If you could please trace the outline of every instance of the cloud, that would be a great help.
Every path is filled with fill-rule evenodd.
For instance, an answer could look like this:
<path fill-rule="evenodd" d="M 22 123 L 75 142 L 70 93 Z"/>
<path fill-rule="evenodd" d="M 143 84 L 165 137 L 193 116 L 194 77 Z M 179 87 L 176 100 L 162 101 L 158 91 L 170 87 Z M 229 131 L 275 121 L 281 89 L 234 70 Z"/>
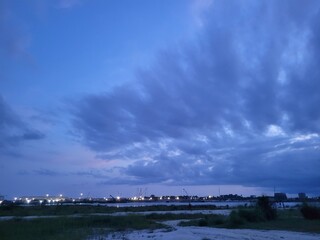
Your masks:
<path fill-rule="evenodd" d="M 20 3 L 20 9 L 16 7 L 14 2 L 9 0 L 2 0 L 0 4 L 0 63 L 2 66 L 2 71 L 0 75 L 3 81 L 6 76 L 7 79 L 6 72 L 7 66 L 10 66 L 11 61 L 15 62 L 21 62 L 34 69 L 38 69 L 38 65 L 37 60 L 31 50 L 33 40 L 32 28 L 27 18 L 25 18 L 25 12 L 29 11 L 30 16 L 35 17 L 35 20 L 40 20 L 48 17 L 48 11 L 55 8 L 62 9 L 71 9 L 82 4 L 82 0 L 57 0 L 53 1 L 43 0 L 32 0 L 27 3 Z"/>
<path fill-rule="evenodd" d="M 32 55 L 29 50 L 29 48 L 31 41 L 31 36 L 27 30 L 25 24 L 12 10 L 10 1 L 5 0 L 0 2 L 0 33 L 1 31 L 0 40 L 0 51 L 1 55 L 0 62 L 5 66 L 9 60 L 16 59 L 22 60 L 32 65 L 34 64 L 34 59 Z"/>
<path fill-rule="evenodd" d="M 79 170 L 61 169 L 54 170 L 46 168 L 40 168 L 30 171 L 24 171 L 19 173 L 22 175 L 33 175 L 51 177 L 56 177 L 58 176 L 65 177 L 69 176 L 78 178 L 82 178 L 84 177 L 90 179 L 90 178 L 99 179 L 104 179 L 102 180 L 110 179 L 112 174 L 115 170 L 116 169 L 101 169 L 95 168 L 89 169 Z"/>
<path fill-rule="evenodd" d="M 214 0 L 193 0 L 191 6 L 191 14 L 196 25 L 196 26 L 200 28 L 204 27 L 204 16 L 210 9 L 211 11 L 214 3 Z"/>
<path fill-rule="evenodd" d="M 28 131 L 30 132 L 25 132 L 22 136 L 23 139 L 26 140 L 37 140 L 42 139 L 46 136 L 44 134 L 38 131 Z"/>
<path fill-rule="evenodd" d="M 33 140 L 42 140 L 46 136 L 41 132 L 32 128 L 15 113 L 5 101 L 0 94 L 0 153 L 7 152 L 9 155 L 10 149 L 14 149 L 23 142 Z"/>
<path fill-rule="evenodd" d="M 82 2 L 79 0 L 59 0 L 58 3 L 58 8 L 66 9 L 75 7 L 76 6 L 80 4 Z"/>
<path fill-rule="evenodd" d="M 126 160 L 128 165 L 124 166 L 117 181 L 131 183 L 200 184 L 240 184 L 247 186 L 279 187 L 289 191 L 302 191 L 303 186 L 314 192 L 319 190 L 320 175 L 315 169 L 319 166 L 320 154 L 319 144 L 320 114 L 318 107 L 320 100 L 320 73 L 317 69 L 320 62 L 320 27 L 320 2 L 311 0 L 307 6 L 299 1 L 215 1 L 213 10 L 205 16 L 207 23 L 197 41 L 185 46 L 175 46 L 159 53 L 156 61 L 151 69 L 138 71 L 136 80 L 116 88 L 108 92 L 88 95 L 72 103 L 73 127 L 84 144 L 108 160 Z M 302 136 L 314 136 L 309 139 Z"/>
<path fill-rule="evenodd" d="M 48 169 L 37 169 L 39 170 L 35 170 L 31 173 L 38 175 L 53 177 L 61 176 L 65 176 L 66 174 L 56 171 L 55 171 Z"/>

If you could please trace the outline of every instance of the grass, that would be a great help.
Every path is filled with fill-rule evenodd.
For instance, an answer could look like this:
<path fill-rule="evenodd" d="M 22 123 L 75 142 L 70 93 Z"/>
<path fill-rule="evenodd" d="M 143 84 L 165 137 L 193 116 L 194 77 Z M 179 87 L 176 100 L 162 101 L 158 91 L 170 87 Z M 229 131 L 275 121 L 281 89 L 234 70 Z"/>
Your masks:
<path fill-rule="evenodd" d="M 72 240 L 77 239 L 85 239 L 91 235 L 99 235 L 114 231 L 163 228 L 168 227 L 159 223 L 159 221 L 182 219 L 191 219 L 203 217 L 203 214 L 159 214 L 153 213 L 146 215 L 135 215 L 131 214 L 126 216 L 94 216 L 89 214 L 96 213 L 112 213 L 121 211 L 126 212 L 161 211 L 165 211 L 184 210 L 189 209 L 189 206 L 159 206 L 137 207 L 127 207 L 121 208 L 101 206 L 65 206 L 61 205 L 51 206 L 30 206 L 26 207 L 13 205 L 0 207 L 0 216 L 15 216 L 15 218 L 10 220 L 0 221 L 0 240 L 15 239 L 31 240 L 50 239 L 56 239 L 61 240 L 68 239 Z M 54 218 L 41 218 L 29 220 L 22 218 L 26 216 L 54 216 Z M 201 206 L 201 209 L 215 209 L 215 206 Z M 69 215 L 78 215 L 72 217 Z M 193 209 L 199 209 L 198 207 Z"/>
<path fill-rule="evenodd" d="M 165 226 L 143 216 L 135 215 L 130 215 L 128 216 L 105 216 L 75 217 L 71 218 L 69 217 L 47 218 L 43 219 L 23 220 L 20 218 L 16 218 L 12 220 L 4 221 L 0 221 L 0 235 L 2 240 L 7 240 L 11 239 L 20 240 L 41 240 L 46 239 L 51 240 L 55 239 L 60 240 L 73 240 L 84 239 L 93 234 L 102 234 L 114 231 L 149 229 L 164 228 Z"/>
<path fill-rule="evenodd" d="M 16 217 L 11 220 L 0 221 L 0 240 L 7 240 L 11 239 L 20 240 L 38 240 L 46 239 L 51 240 L 55 239 L 62 240 L 75 240 L 86 239 L 91 235 L 101 235 L 111 233 L 116 231 L 135 230 L 147 229 L 151 230 L 161 228 L 165 228 L 169 230 L 169 227 L 160 223 L 161 221 L 183 219 L 192 219 L 204 217 L 206 215 L 200 214 L 175 214 L 171 213 L 165 214 L 154 214 L 142 215 L 131 214 L 124 216 L 83 216 L 75 217 L 59 216 L 52 218 L 38 218 L 30 220 L 23 219 L 22 217 Z"/>
<path fill-rule="evenodd" d="M 0 213 L 4 216 L 18 216 L 12 219 L 0 221 L 0 236 L 1 240 L 13 239 L 34 240 L 46 239 L 71 240 L 86 239 L 92 235 L 99 235 L 111 233 L 115 231 L 134 230 L 146 229 L 169 228 L 161 223 L 161 221 L 184 219 L 191 219 L 180 224 L 183 226 L 202 226 L 228 228 L 257 229 L 272 230 L 283 230 L 307 232 L 320 233 L 320 220 L 309 220 L 304 218 L 298 209 L 282 210 L 277 212 L 277 218 L 273 220 L 267 221 L 253 208 L 239 209 L 229 216 L 216 215 L 212 214 L 172 214 L 174 213 L 160 214 L 152 213 L 145 215 L 130 214 L 125 216 L 98 216 L 88 215 L 91 213 L 112 213 L 120 210 L 129 212 L 140 211 L 148 211 L 149 207 L 125 208 L 111 208 L 99 206 L 46 206 L 24 207 L 11 206 L 8 208 L 1 208 Z M 57 216 L 53 218 L 41 218 L 30 220 L 25 220 L 22 216 Z M 153 206 L 152 211 L 169 210 L 170 206 Z M 79 216 L 68 217 L 67 215 L 79 214 Z"/>
<path fill-rule="evenodd" d="M 55 215 L 59 216 L 64 215 L 82 214 L 101 213 L 128 212 L 133 212 L 156 211 L 171 211 L 186 210 L 190 210 L 189 205 L 173 206 L 175 205 L 167 206 L 163 205 L 155 206 L 133 207 L 123 207 L 119 208 L 115 207 L 101 206 L 75 205 L 66 205 L 44 206 L 29 206 L 27 207 L 15 205 L 8 206 L 0 206 L 0 216 L 50 216 Z M 217 208 L 213 205 L 205 205 L 201 206 L 192 206 L 192 210 L 212 210 Z"/>
<path fill-rule="evenodd" d="M 90 234 L 89 228 L 86 225 L 85 221 L 69 221 L 71 220 L 66 218 L 52 219 L 20 220 L 22 219 L 17 218 L 9 221 L 4 221 L 0 222 L 0 231 L 1 239 L 5 240 L 14 239 L 20 240 L 24 239 L 27 240 L 32 239 L 36 240 L 45 239 L 54 239 L 61 240 L 68 239 L 72 240 L 81 239 Z"/>
<path fill-rule="evenodd" d="M 316 219 L 320 220 L 320 208 L 315 207 L 313 206 L 309 206 L 306 204 L 304 204 L 300 210 L 302 214 L 304 217 L 305 218 L 311 220 L 316 220 Z"/>
<path fill-rule="evenodd" d="M 166 221 L 171 220 L 188 219 L 197 219 L 202 218 L 207 215 L 203 214 L 199 213 L 200 214 L 184 214 L 186 213 L 178 214 L 173 214 L 171 213 L 161 214 L 152 213 L 150 214 L 145 215 L 146 219 L 149 219 L 157 221 Z"/>
<path fill-rule="evenodd" d="M 302 215 L 298 209 L 291 209 L 285 210 L 278 211 L 278 218 L 274 220 L 268 221 L 256 221 L 258 222 L 251 221 L 251 222 L 241 217 L 237 219 L 231 219 L 239 216 L 233 217 L 222 216 L 216 215 L 208 215 L 203 218 L 199 220 L 195 220 L 187 221 L 181 223 L 182 226 L 203 226 L 223 228 L 253 229 L 268 230 L 283 230 L 303 232 L 320 233 L 320 220 L 312 220 L 304 219 Z"/>

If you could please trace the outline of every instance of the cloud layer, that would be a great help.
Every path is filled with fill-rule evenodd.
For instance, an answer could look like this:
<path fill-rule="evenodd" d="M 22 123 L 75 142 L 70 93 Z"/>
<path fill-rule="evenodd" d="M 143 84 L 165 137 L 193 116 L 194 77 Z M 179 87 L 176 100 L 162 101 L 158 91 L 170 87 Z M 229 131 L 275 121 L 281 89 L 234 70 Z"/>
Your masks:
<path fill-rule="evenodd" d="M 96 152 L 99 157 L 111 161 L 125 161 L 115 182 L 136 184 L 151 183 L 180 184 L 237 184 L 245 186 L 271 187 L 275 186 L 291 192 L 308 190 L 314 192 L 319 191 L 320 174 L 317 170 L 320 166 L 320 113 L 319 109 L 320 97 L 319 65 L 320 61 L 320 5 L 318 1 L 309 1 L 307 5 L 297 1 L 215 1 L 203 20 L 205 27 L 196 40 L 181 46 L 174 46 L 159 53 L 156 61 L 150 69 L 138 70 L 136 80 L 107 92 L 85 96 L 72 104 L 73 124 L 75 130 L 83 143 Z"/>
<path fill-rule="evenodd" d="M 38 140 L 42 139 L 46 136 L 41 132 L 32 128 L 17 115 L 4 100 L 0 94 L 0 153 L 9 153 L 15 149 L 23 142 L 33 140 Z"/>

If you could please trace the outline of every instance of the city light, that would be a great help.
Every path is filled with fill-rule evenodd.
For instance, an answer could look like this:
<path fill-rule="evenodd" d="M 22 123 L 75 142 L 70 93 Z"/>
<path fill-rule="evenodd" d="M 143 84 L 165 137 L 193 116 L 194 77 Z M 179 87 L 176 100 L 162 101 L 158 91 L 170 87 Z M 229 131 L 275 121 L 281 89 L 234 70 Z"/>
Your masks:
<path fill-rule="evenodd" d="M 257 197 L 253 195 L 249 197 L 244 197 L 241 195 L 234 194 L 222 195 L 217 196 L 207 195 L 202 197 L 194 196 L 180 196 L 176 195 L 168 196 L 163 196 L 159 197 L 154 195 L 146 196 L 133 196 L 129 198 L 118 196 L 114 197 L 110 195 L 112 198 L 105 197 L 101 198 L 91 197 L 82 199 L 74 198 L 70 198 L 61 194 L 55 197 L 51 196 L 50 198 L 46 198 L 47 194 L 44 196 L 32 196 L 14 197 L 11 202 L 15 204 L 26 203 L 24 204 L 39 205 L 52 205 L 61 203 L 66 204 L 71 204 L 69 203 L 77 204 L 88 203 L 88 201 L 93 204 L 98 203 L 105 203 L 109 201 L 113 202 L 122 203 L 155 201 L 156 202 L 172 202 L 174 205 L 174 202 L 178 202 L 185 203 L 187 199 L 190 202 L 208 202 L 208 204 L 212 203 L 216 201 L 222 201 L 226 202 L 231 201 L 248 201 L 247 205 L 256 201 Z M 299 193 L 298 197 L 292 199 L 300 201 L 307 199 L 313 199 L 307 197 L 306 194 Z M 285 193 L 277 193 L 274 198 L 277 202 L 277 197 L 283 197 L 287 198 Z M 5 204 L 4 197 L 1 197 L 0 203 Z"/>

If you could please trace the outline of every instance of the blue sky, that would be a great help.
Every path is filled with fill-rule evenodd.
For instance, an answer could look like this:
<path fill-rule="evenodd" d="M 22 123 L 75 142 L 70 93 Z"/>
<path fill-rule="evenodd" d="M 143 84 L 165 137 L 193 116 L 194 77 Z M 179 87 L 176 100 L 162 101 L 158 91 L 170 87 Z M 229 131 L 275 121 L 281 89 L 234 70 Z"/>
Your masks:
<path fill-rule="evenodd" d="M 148 189 L 148 194 L 183 194 L 182 188 L 189 189 L 190 194 L 217 195 L 219 187 L 222 194 L 235 193 L 246 195 L 272 193 L 274 189 L 292 194 L 306 192 L 311 195 L 319 195 L 320 169 L 320 112 L 318 108 L 320 101 L 319 63 L 320 49 L 320 5 L 318 1 L 263 1 L 176 0 L 96 1 L 80 0 L 30 1 L 7 1 L 0 2 L 0 193 L 7 196 L 57 194 L 77 196 L 81 193 L 94 196 L 124 195 L 133 196 L 139 188 Z"/>

